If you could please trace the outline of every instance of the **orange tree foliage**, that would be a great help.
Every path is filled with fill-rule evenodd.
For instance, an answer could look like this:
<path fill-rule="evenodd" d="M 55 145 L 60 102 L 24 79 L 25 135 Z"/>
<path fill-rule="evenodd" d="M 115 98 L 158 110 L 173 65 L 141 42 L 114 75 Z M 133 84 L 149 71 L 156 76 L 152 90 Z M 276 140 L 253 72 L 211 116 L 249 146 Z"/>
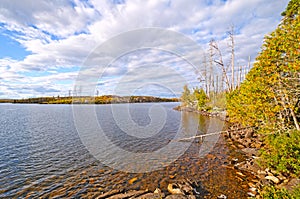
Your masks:
<path fill-rule="evenodd" d="M 279 126 L 285 128 L 296 127 L 299 120 L 299 100 L 300 90 L 299 86 L 300 74 L 300 4 L 300 0 L 291 0 L 288 5 L 286 11 L 282 13 L 283 18 L 277 29 L 265 38 L 261 53 L 257 57 L 256 62 L 244 81 L 238 89 L 228 94 L 227 103 L 227 111 L 232 122 L 238 122 L 246 126 L 252 126 L 259 127 L 264 132 L 274 131 Z M 292 118 L 293 114 L 296 117 Z"/>
<path fill-rule="evenodd" d="M 239 88 L 227 95 L 227 112 L 232 122 L 240 123 L 245 126 L 256 127 L 260 133 L 264 133 L 264 141 L 265 145 L 261 155 L 260 163 L 266 166 L 289 175 L 296 176 L 300 176 L 300 130 L 299 126 L 300 116 L 300 15 L 300 0 L 291 0 L 288 5 L 286 11 L 282 13 L 283 18 L 276 30 L 266 37 L 261 52 L 258 56 L 256 62 L 244 81 Z M 295 198 L 300 198 L 300 192 L 298 192 Z M 273 195 L 273 191 L 268 194 Z M 280 198 L 278 197 L 269 197 L 272 198 Z M 279 193 L 283 193 L 278 189 Z"/>

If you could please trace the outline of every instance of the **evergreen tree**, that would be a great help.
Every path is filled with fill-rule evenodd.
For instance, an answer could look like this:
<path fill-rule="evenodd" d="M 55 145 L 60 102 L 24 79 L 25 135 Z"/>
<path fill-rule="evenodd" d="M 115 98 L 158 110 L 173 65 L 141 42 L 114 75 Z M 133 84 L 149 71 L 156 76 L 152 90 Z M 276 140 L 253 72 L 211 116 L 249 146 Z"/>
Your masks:
<path fill-rule="evenodd" d="M 257 62 L 247 76 L 241 87 L 228 95 L 228 104 L 227 108 L 229 116 L 233 122 L 240 122 L 246 126 L 254 126 L 259 127 L 265 131 L 272 131 L 279 127 L 283 129 L 292 127 L 299 130 L 299 106 L 300 58 L 300 18 L 299 14 L 300 10 L 299 4 L 299 0 L 291 0 L 288 5 L 286 11 L 282 13 L 284 17 L 276 30 L 266 37 L 261 52 L 257 58 Z"/>
<path fill-rule="evenodd" d="M 286 9 L 282 14 L 283 18 L 276 30 L 266 37 L 261 51 L 254 66 L 247 75 L 246 79 L 237 90 L 230 93 L 227 97 L 227 112 L 232 122 L 237 122 L 247 126 L 256 127 L 264 136 L 265 147 L 260 160 L 262 164 L 289 175 L 299 176 L 300 172 L 300 130 L 299 126 L 300 116 L 300 34 L 300 0 L 291 0 Z M 299 198 L 300 192 L 296 198 Z"/>

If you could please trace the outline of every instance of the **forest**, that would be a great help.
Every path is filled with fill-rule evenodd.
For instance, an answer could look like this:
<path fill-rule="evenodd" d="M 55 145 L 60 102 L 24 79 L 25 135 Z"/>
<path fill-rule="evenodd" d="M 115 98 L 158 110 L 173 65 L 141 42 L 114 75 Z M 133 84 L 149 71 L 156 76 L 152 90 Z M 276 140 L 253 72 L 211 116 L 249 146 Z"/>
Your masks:
<path fill-rule="evenodd" d="M 206 80 L 200 88 L 189 89 L 187 84 L 184 88 L 181 98 L 182 103 L 181 106 L 203 111 L 212 112 L 220 110 L 226 110 L 228 119 L 231 124 L 237 124 L 244 128 L 252 128 L 255 133 L 262 135 L 264 144 L 260 151 L 258 162 L 262 168 L 269 168 L 289 178 L 299 178 L 300 172 L 300 129 L 299 125 L 300 119 L 300 14 L 300 0 L 291 0 L 286 9 L 282 14 L 282 20 L 276 29 L 271 34 L 266 35 L 260 53 L 256 56 L 256 61 L 251 68 L 236 70 L 237 66 L 234 66 L 234 32 L 230 32 L 229 37 L 232 45 L 230 46 L 232 51 L 231 57 L 232 63 L 226 68 L 222 60 L 222 54 L 218 47 L 217 42 L 213 40 L 210 43 L 209 54 L 209 60 L 206 64 L 204 75 Z M 298 184 L 293 190 L 289 190 L 271 185 L 265 186 L 261 192 L 263 198 L 300 198 L 300 185 Z M 221 69 L 222 75 L 217 77 L 208 73 L 212 64 Z M 243 79 L 242 77 L 245 71 L 247 71 Z M 221 78 L 221 82 L 217 80 Z"/>

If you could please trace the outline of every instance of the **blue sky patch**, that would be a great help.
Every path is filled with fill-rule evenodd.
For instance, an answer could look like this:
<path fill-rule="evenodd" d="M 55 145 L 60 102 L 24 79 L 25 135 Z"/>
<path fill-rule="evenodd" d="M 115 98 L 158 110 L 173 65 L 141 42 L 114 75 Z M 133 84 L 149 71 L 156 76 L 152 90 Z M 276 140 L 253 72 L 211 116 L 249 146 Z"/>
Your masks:
<path fill-rule="evenodd" d="M 23 60 L 26 56 L 30 54 L 21 44 L 7 36 L 0 33 L 0 58 L 10 57 L 11 58 L 17 60 Z"/>

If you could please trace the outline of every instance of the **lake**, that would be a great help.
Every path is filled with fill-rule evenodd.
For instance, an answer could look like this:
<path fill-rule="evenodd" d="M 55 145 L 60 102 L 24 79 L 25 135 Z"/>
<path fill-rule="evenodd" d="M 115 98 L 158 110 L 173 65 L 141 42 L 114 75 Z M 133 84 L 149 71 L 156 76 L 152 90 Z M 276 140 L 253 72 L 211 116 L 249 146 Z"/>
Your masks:
<path fill-rule="evenodd" d="M 221 194 L 230 195 L 234 198 L 244 198 L 247 194 L 247 189 L 240 185 L 246 185 L 248 181 L 240 182 L 236 179 L 235 171 L 226 167 L 233 157 L 240 157 L 241 155 L 228 147 L 222 137 L 207 138 L 207 142 L 196 139 L 181 143 L 180 139 L 206 133 L 218 129 L 222 123 L 216 119 L 204 117 L 194 113 L 179 112 L 172 109 L 179 103 L 141 103 L 139 104 L 89 105 L 76 105 L 75 109 L 70 105 L 5 104 L 0 104 L 0 149 L 1 153 L 0 162 L 0 198 L 23 197 L 82 197 L 90 198 L 113 189 L 146 189 L 153 190 L 158 187 L 167 193 L 166 189 L 168 184 L 180 178 L 184 178 L 197 182 L 201 188 L 199 197 L 212 198 Z M 84 111 L 91 108 L 95 114 L 93 118 Z M 97 120 L 97 125 L 93 123 Z"/>

